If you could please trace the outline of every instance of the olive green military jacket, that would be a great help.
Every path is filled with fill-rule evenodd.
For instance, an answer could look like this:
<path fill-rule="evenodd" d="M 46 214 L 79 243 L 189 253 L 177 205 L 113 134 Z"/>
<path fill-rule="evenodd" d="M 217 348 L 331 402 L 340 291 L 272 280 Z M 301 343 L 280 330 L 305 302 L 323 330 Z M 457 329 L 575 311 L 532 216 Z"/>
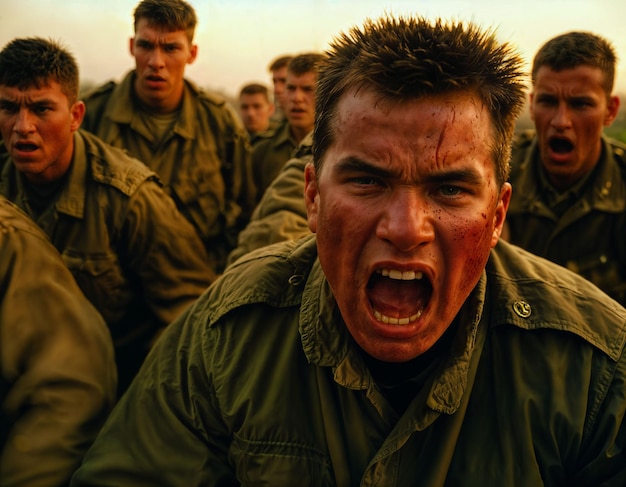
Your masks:
<path fill-rule="evenodd" d="M 171 198 L 163 191 L 154 172 L 119 149 L 109 146 L 90 133 L 80 130 L 74 134 L 74 155 L 67 179 L 56 201 L 52 201 L 40 215 L 33 214 L 23 179 L 6 153 L 0 155 L 0 192 L 32 217 L 50 238 L 85 294 L 100 312 L 109 326 L 120 358 L 122 347 L 137 358 L 135 366 L 139 365 L 157 334 L 198 297 L 215 278 L 202 243 L 190 223 L 180 214 Z M 135 370 L 120 370 L 120 383 L 125 383 L 128 375 L 134 375 Z"/>
<path fill-rule="evenodd" d="M 107 417 L 115 402 L 116 380 L 114 354 L 111 338 L 103 319 L 82 293 L 49 240 L 30 218 L 5 199 L 0 198 L 0 485 L 16 487 L 49 487 L 66 485 Z"/>
<path fill-rule="evenodd" d="M 256 203 L 256 195 L 251 170 L 251 149 L 247 134 L 237 113 L 222 98 L 199 89 L 186 79 L 180 113 L 169 136 L 160 144 L 152 144 L 152 135 L 134 101 L 133 86 L 135 73 L 131 70 L 119 84 L 110 82 L 84 97 L 87 108 L 82 128 L 94 133 L 110 144 L 124 149 L 131 155 L 139 159 L 158 174 L 167 192 L 173 197 L 182 213 L 192 222 L 205 244 L 214 269 L 218 274 L 223 269 L 227 255 L 235 246 L 238 232 L 245 226 Z"/>
<path fill-rule="evenodd" d="M 314 236 L 261 248 L 235 263 L 164 335 L 126 395 L 113 412 L 74 478 L 71 487 L 122 486 L 337 486 L 426 487 L 459 486 L 495 487 L 582 486 L 624 487 L 626 480 L 626 355 L 626 310 L 574 273 L 502 241 L 492 252 L 486 270 L 460 313 L 453 345 L 401 416 L 396 413 L 373 380 L 343 322 L 317 259 Z"/>
<path fill-rule="evenodd" d="M 513 149 L 511 178 L 513 192 L 506 219 L 508 240 L 534 253 L 566 267 L 591 281 L 621 303 L 626 305 L 626 145 L 604 137 L 602 156 L 583 195 L 572 203 L 571 207 L 559 218 L 544 202 L 538 175 L 540 162 L 536 140 L 530 131 L 520 137 Z"/>
<path fill-rule="evenodd" d="M 269 186 L 279 173 L 285 164 L 293 157 L 298 145 L 291 134 L 288 122 L 284 121 L 276 129 L 272 137 L 258 142 L 254 146 L 252 154 L 252 162 L 254 182 L 257 190 L 257 198 L 261 199 L 265 190 Z"/>
<path fill-rule="evenodd" d="M 281 241 L 298 239 L 310 233 L 304 196 L 304 170 L 307 163 L 312 161 L 312 133 L 306 136 L 296 150 L 293 158 L 288 161 L 265 191 L 254 211 L 248 224 L 239 234 L 237 247 L 228 255 L 228 265 L 240 257 L 258 248 Z"/>

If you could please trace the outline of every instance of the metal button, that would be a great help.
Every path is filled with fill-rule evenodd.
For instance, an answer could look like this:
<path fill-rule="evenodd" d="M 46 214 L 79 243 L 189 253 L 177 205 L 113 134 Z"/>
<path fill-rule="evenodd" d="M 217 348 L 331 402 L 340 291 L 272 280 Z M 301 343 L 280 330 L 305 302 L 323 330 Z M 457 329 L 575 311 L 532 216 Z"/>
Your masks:
<path fill-rule="evenodd" d="M 528 318 L 531 314 L 531 308 L 530 304 L 524 301 L 516 301 L 513 305 L 513 309 L 515 313 L 519 316 L 523 318 Z"/>
<path fill-rule="evenodd" d="M 304 277 L 303 275 L 295 274 L 291 276 L 288 281 L 292 286 L 298 286 L 304 281 Z"/>

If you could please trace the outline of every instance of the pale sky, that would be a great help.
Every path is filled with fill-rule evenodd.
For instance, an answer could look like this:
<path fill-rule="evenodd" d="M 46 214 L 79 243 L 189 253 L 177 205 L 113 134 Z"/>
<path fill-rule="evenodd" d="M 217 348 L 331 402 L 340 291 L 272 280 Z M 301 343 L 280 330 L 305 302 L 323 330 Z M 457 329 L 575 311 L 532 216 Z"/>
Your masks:
<path fill-rule="evenodd" d="M 626 0 L 322 0 L 189 0 L 197 12 L 199 20 L 195 41 L 199 47 L 198 59 L 186 69 L 187 77 L 204 87 L 235 96 L 243 84 L 253 81 L 271 84 L 267 68 L 269 62 L 278 55 L 324 50 L 337 33 L 348 30 L 368 17 L 376 18 L 386 13 L 399 14 L 418 14 L 430 18 L 472 21 L 482 26 L 494 29 L 499 39 L 514 44 L 529 62 L 537 48 L 550 37 L 571 30 L 589 30 L 604 36 L 614 44 L 620 61 L 617 77 L 618 91 L 626 92 Z M 128 50 L 128 40 L 132 36 L 133 12 L 138 0 L 0 0 L 0 48 L 15 37 L 40 36 L 59 40 L 73 52 L 79 62 L 82 80 L 98 83 L 121 78 L 134 64 Z"/>

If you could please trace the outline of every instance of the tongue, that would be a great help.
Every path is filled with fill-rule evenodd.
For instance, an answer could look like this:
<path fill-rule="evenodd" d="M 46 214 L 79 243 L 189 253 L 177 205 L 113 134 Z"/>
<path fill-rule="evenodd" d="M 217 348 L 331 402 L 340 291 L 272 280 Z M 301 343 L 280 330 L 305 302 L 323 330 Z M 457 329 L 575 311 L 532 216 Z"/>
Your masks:
<path fill-rule="evenodd" d="M 426 286 L 417 281 L 402 281 L 382 278 L 377 280 L 369 287 L 368 294 L 374 308 L 386 315 L 392 317 L 407 317 L 412 315 L 424 307 L 427 299 L 427 295 Z"/>

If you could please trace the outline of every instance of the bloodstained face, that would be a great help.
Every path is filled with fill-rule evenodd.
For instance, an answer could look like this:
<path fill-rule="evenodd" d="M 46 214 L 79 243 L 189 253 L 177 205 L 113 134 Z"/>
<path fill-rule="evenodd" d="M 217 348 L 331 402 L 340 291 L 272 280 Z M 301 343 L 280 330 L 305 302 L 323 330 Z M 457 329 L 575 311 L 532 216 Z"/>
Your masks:
<path fill-rule="evenodd" d="M 376 359 L 391 362 L 408 361 L 427 351 L 444 333 L 479 280 L 491 250 L 498 242 L 512 189 L 507 182 L 499 189 L 490 149 L 493 139 L 492 123 L 487 110 L 475 96 L 465 93 L 443 95 L 394 103 L 381 103 L 371 91 L 361 89 L 358 93 L 349 90 L 339 101 L 333 142 L 324 156 L 319 175 L 311 164 L 306 169 L 305 195 L 310 229 L 317 234 L 319 258 L 348 330 L 362 349 Z"/>

